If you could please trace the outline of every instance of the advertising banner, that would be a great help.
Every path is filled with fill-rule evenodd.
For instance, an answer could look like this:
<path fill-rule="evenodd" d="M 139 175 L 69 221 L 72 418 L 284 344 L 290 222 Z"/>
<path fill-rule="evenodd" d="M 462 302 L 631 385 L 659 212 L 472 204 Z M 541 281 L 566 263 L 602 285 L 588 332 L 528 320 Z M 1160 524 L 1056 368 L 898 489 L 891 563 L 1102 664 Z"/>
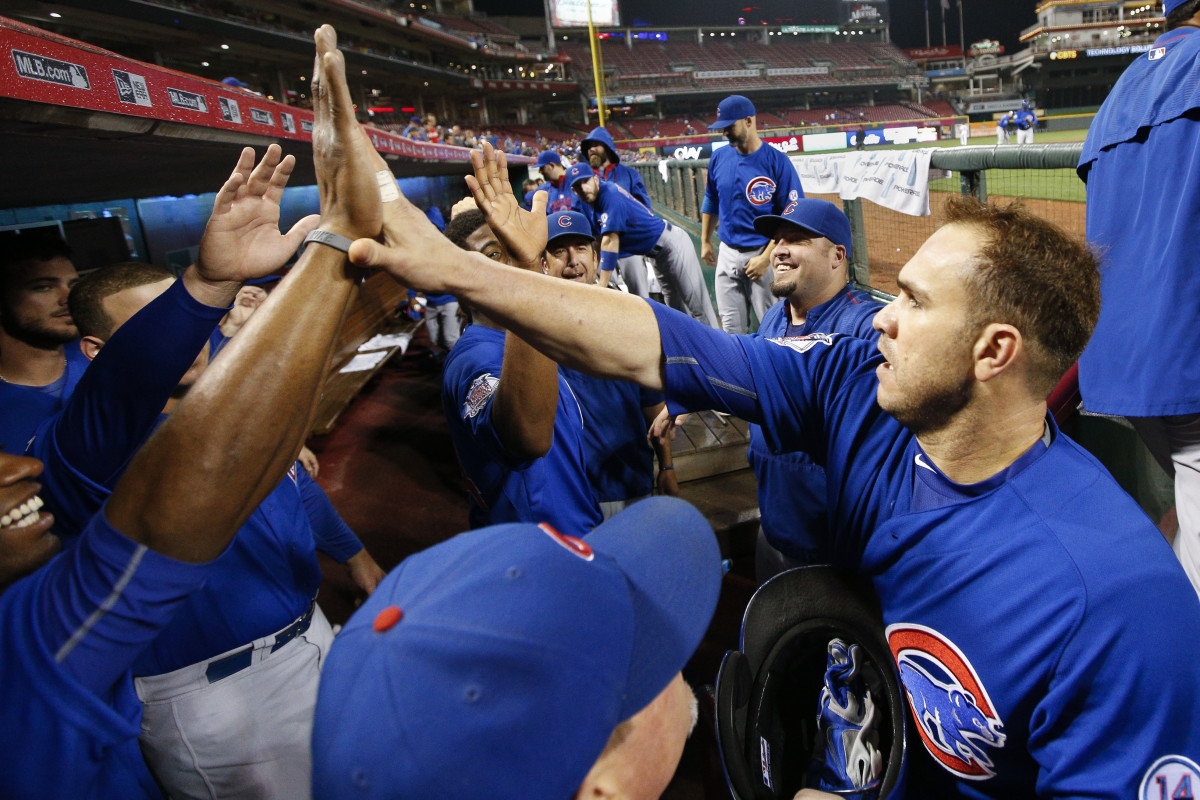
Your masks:
<path fill-rule="evenodd" d="M 551 22 L 553 27 L 587 27 L 589 20 L 589 0 L 550 0 Z M 618 27 L 620 24 L 618 0 L 590 0 L 590 12 L 593 25 L 601 27 Z"/>

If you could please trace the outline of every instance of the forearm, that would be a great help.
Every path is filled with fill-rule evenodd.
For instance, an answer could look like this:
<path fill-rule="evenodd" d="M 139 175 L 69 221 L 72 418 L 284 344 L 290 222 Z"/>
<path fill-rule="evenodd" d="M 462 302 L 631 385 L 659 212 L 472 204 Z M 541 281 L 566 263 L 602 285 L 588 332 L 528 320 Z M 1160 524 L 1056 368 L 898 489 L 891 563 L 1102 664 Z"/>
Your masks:
<path fill-rule="evenodd" d="M 521 460 L 530 460 L 544 456 L 551 446 L 558 399 L 558 381 L 557 364 L 539 352 L 514 333 L 506 335 L 499 387 L 493 399 L 492 417 L 497 434 L 502 444 L 511 455 Z"/>
<path fill-rule="evenodd" d="M 718 223 L 718 219 L 715 215 L 708 213 L 701 213 L 701 230 L 700 239 L 701 243 L 709 243 L 713 232 Z"/>
<path fill-rule="evenodd" d="M 631 381 L 658 391 L 662 388 L 662 356 L 657 324 L 651 308 L 640 298 L 620 292 L 598 291 L 593 287 L 499 265 L 479 254 L 456 250 L 442 262 L 449 292 L 464 300 L 559 364 L 596 376 Z"/>
<path fill-rule="evenodd" d="M 669 436 L 659 437 L 649 435 L 649 442 L 654 452 L 660 470 L 669 467 L 673 467 L 671 444 Z M 648 429 L 652 426 L 659 414 L 667 408 L 664 402 L 657 405 L 644 408 L 643 413 L 646 420 Z"/>
<path fill-rule="evenodd" d="M 601 240 L 600 267 L 598 274 L 597 283 L 602 288 L 608 287 L 616 268 L 619 257 L 620 242 L 619 235 L 615 233 L 605 233 Z"/>
<path fill-rule="evenodd" d="M 140 451 L 108 503 L 108 517 L 113 526 L 130 537 L 180 561 L 209 561 L 222 551 L 233 534 L 276 485 L 295 458 L 306 433 L 333 347 L 334 335 L 357 284 L 347 268 L 344 253 L 322 245 L 311 245 L 288 276 L 229 345 L 224 356 L 207 370 L 177 410 Z M 189 487 L 187 491 L 163 492 L 163 486 Z"/>

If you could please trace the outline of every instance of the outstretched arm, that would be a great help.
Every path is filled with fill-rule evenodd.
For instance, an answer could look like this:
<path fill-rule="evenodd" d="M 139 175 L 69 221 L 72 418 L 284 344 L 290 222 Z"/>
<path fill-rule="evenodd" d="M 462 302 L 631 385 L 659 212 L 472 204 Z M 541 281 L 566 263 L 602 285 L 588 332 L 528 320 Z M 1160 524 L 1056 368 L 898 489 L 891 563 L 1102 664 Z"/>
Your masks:
<path fill-rule="evenodd" d="M 501 443 L 509 454 L 521 460 L 531 460 L 544 456 L 552 445 L 559 391 L 557 365 L 518 336 L 510 333 L 505 339 L 500 382 L 493 399 L 492 420 Z M 465 178 L 477 206 L 484 214 L 490 228 L 522 270 L 540 272 L 542 254 L 547 235 L 546 192 L 534 193 L 533 211 L 526 211 L 518 203 L 509 181 L 506 158 L 502 151 L 487 161 L 478 150 L 471 153 L 474 174 Z"/>
<path fill-rule="evenodd" d="M 357 273 L 348 269 L 345 254 L 329 246 L 311 244 L 292 271 L 230 344 L 226 353 L 207 370 L 177 410 L 140 451 L 108 500 L 107 515 L 111 524 L 130 538 L 173 558 L 196 563 L 214 559 L 255 507 L 267 496 L 297 454 L 307 429 L 343 313 L 357 286 Z M 334 30 L 327 25 L 316 31 L 317 56 L 313 84 L 316 117 L 313 144 L 324 229 L 346 237 L 374 237 L 380 232 L 382 210 L 375 172 L 385 167 L 356 122 Z"/>

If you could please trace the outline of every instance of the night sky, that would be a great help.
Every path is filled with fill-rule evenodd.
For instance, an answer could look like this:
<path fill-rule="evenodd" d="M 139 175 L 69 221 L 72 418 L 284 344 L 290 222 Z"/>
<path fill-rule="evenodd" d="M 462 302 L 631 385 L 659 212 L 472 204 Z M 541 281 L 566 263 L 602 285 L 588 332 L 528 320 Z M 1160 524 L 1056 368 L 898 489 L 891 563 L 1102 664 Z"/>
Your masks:
<path fill-rule="evenodd" d="M 621 0 L 621 12 L 623 24 L 655 26 L 718 25 L 736 25 L 740 16 L 748 25 L 761 24 L 762 19 L 772 24 L 802 24 L 816 22 L 835 22 L 838 0 L 750 0 L 746 5 L 732 0 L 692 0 L 686 4 L 673 0 Z M 1019 47 L 1017 37 L 1020 31 L 1036 22 L 1036 0 L 961 0 L 964 6 L 966 40 L 968 44 L 986 38 L 1000 40 L 1009 54 Z M 892 40 L 901 47 L 922 47 L 926 44 L 925 21 L 925 2 L 929 5 L 931 42 L 935 45 L 941 44 L 941 0 L 890 0 Z M 490 14 L 542 16 L 542 0 L 475 0 L 476 9 Z M 951 8 L 946 14 L 946 29 L 949 42 L 956 45 L 959 41 L 958 0 L 949 0 Z"/>

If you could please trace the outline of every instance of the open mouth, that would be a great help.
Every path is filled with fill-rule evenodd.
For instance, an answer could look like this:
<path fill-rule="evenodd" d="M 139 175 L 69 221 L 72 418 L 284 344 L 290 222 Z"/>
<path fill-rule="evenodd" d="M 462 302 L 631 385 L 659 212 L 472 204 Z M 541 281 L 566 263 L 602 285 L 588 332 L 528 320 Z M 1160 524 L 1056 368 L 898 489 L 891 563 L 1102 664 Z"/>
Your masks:
<path fill-rule="evenodd" d="M 0 517 L 0 529 L 17 529 L 27 527 L 37 522 L 40 518 L 39 510 L 45 505 L 39 496 L 35 495 Z"/>

